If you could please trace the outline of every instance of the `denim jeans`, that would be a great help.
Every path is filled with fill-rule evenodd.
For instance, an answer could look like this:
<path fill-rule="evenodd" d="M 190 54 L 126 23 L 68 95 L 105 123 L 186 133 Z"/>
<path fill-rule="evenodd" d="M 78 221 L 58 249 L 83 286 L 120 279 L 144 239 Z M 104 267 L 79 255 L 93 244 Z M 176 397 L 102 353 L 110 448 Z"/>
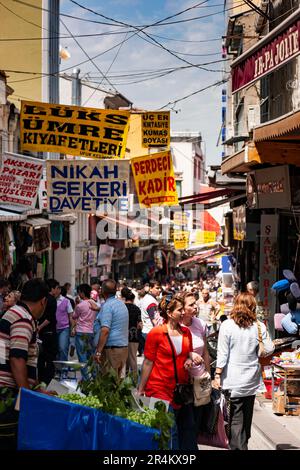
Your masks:
<path fill-rule="evenodd" d="M 85 363 L 89 360 L 93 353 L 94 348 L 93 347 L 93 334 L 91 333 L 76 333 L 75 340 L 75 342 L 76 350 L 79 362 L 81 362 Z M 82 380 L 88 380 L 89 378 L 87 365 L 81 369 Z"/>
<path fill-rule="evenodd" d="M 184 405 L 179 409 L 174 410 L 176 420 L 178 435 L 178 449 L 188 451 L 194 451 L 198 450 L 197 440 L 198 428 L 198 424 L 195 416 L 193 403 L 189 405 Z"/>
<path fill-rule="evenodd" d="M 70 340 L 70 331 L 69 327 L 63 329 L 57 330 L 58 346 L 58 360 L 63 361 L 68 361 L 69 348 Z"/>

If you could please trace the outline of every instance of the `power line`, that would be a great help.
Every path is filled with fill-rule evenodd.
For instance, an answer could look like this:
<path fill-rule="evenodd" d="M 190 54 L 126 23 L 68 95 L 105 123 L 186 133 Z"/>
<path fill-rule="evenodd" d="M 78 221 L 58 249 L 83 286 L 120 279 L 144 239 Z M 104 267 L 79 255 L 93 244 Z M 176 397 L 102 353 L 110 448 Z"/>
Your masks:
<path fill-rule="evenodd" d="M 110 81 L 105 76 L 99 67 L 95 62 L 89 55 L 81 45 L 78 40 L 74 37 L 73 38 L 74 40 L 78 46 L 99 72 L 108 83 L 116 92 L 117 94 L 118 92 L 118 91 Z M 63 21 L 64 20 L 60 19 L 61 22 L 70 35 L 73 36 L 70 30 Z"/>
<path fill-rule="evenodd" d="M 169 102 L 165 105 L 159 108 L 159 110 L 161 110 L 169 106 L 169 105 L 173 105 L 173 106 L 179 102 L 180 102 L 202 92 L 214 87 L 217 86 L 221 85 L 227 82 L 228 80 L 223 79 L 223 80 L 216 82 L 203 88 L 189 94 L 183 97 L 173 101 Z"/>

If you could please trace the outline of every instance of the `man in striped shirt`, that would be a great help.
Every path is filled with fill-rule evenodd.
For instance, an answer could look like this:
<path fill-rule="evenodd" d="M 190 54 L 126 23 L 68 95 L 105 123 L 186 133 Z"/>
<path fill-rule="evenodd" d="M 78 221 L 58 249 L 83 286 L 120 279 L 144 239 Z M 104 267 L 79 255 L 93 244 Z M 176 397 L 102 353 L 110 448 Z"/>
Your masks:
<path fill-rule="evenodd" d="M 0 450 L 5 449 L 12 449 L 16 448 L 17 425 L 18 414 L 14 409 L 14 400 L 20 387 L 31 388 L 37 384 L 37 345 L 36 341 L 37 321 L 42 315 L 45 309 L 47 303 L 48 289 L 45 283 L 37 279 L 26 281 L 23 288 L 20 302 L 6 311 L 0 320 L 0 424 L 1 428 L 0 439 Z"/>

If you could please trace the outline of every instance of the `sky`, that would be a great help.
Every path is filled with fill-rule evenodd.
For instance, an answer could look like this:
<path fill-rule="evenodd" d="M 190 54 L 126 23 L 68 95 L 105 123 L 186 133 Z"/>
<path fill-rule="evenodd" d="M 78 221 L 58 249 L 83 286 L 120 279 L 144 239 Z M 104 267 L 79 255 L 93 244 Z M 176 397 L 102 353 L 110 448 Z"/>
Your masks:
<path fill-rule="evenodd" d="M 76 0 L 79 4 L 111 19 L 111 21 L 84 9 L 68 0 L 61 0 L 61 13 L 99 22 L 108 22 L 112 25 L 105 25 L 61 16 L 60 35 L 69 35 L 65 25 L 73 35 L 84 34 L 103 34 L 100 36 L 76 38 L 81 47 L 91 57 L 101 54 L 95 59 L 80 66 L 81 74 L 93 80 L 102 89 L 117 91 L 133 102 L 135 108 L 147 110 L 157 110 L 163 107 L 171 110 L 171 131 L 201 132 L 207 165 L 221 164 L 222 147 L 217 145 L 221 127 L 221 96 L 222 86 L 215 86 L 182 101 L 174 102 L 190 94 L 216 83 L 224 78 L 222 56 L 222 38 L 225 28 L 224 0 L 189 0 Z M 62 68 L 72 66 L 88 59 L 77 43 L 72 39 L 61 39 L 61 47 L 66 47 L 71 56 L 69 60 L 62 63 Z M 193 6 L 193 9 L 168 20 L 166 22 L 181 21 L 175 24 L 151 26 L 141 31 L 137 30 L 155 23 Z M 116 23 L 117 21 L 135 26 L 136 29 Z M 175 69 L 179 69 L 160 77 L 155 77 Z M 210 70 L 201 70 L 201 64 L 207 64 L 202 66 Z"/>

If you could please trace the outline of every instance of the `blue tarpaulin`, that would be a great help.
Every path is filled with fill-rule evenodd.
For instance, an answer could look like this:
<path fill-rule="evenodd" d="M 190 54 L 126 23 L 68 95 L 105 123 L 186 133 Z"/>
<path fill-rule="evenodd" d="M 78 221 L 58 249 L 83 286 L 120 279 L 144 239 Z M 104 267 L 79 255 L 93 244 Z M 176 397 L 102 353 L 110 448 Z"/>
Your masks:
<path fill-rule="evenodd" d="M 95 409 L 75 404 L 53 397 L 30 391 L 22 388 L 21 394 L 18 439 L 18 450 L 153 450 L 158 449 L 158 444 L 154 437 L 159 431 L 122 418 L 111 415 Z"/>

